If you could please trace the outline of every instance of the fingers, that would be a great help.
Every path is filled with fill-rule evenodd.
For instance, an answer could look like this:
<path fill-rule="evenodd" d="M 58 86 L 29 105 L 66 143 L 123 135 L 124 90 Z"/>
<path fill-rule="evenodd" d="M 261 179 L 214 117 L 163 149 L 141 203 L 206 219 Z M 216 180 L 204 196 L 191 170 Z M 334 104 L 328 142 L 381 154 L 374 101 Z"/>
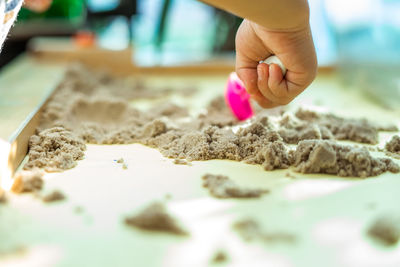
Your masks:
<path fill-rule="evenodd" d="M 293 98 L 293 97 L 289 95 L 286 81 L 283 76 L 281 69 L 278 65 L 274 64 L 269 64 L 262 63 L 257 66 L 258 82 L 257 84 L 259 92 L 267 99 L 277 105 L 285 105 L 289 103 Z"/>
<path fill-rule="evenodd" d="M 287 86 L 286 81 L 283 76 L 281 68 L 278 65 L 274 64 L 270 64 L 269 69 L 270 74 L 270 78 L 268 81 L 268 85 L 273 95 L 277 97 L 278 98 L 288 98 L 288 90 Z"/>
<path fill-rule="evenodd" d="M 275 64 L 271 64 L 269 65 L 264 63 L 258 64 L 258 65 L 253 68 L 237 68 L 236 72 L 239 77 L 243 82 L 247 91 L 251 96 L 261 107 L 266 108 L 272 108 L 280 105 L 284 105 L 289 103 L 293 98 L 288 96 L 286 82 L 281 71 L 280 67 Z"/>
<path fill-rule="evenodd" d="M 249 94 L 253 94 L 257 92 L 258 91 L 257 80 L 257 72 L 256 70 L 258 62 L 251 59 L 241 53 L 237 53 L 236 58 L 236 72 L 238 76 L 242 81 L 244 84 L 246 89 Z"/>
<path fill-rule="evenodd" d="M 247 91 L 262 107 L 269 108 L 281 105 L 285 105 L 289 103 L 309 85 L 313 78 L 309 79 L 310 72 L 295 72 L 290 69 L 287 72 L 285 76 L 283 76 L 281 68 L 276 64 L 257 63 L 258 61 L 250 58 L 238 52 L 236 56 L 236 72 L 239 78 L 242 80 Z"/>
<path fill-rule="evenodd" d="M 257 73 L 255 69 L 253 68 L 240 68 L 236 70 L 236 72 L 238 76 L 244 84 L 245 87 L 248 93 L 252 95 L 258 92 L 257 77 Z"/>
<path fill-rule="evenodd" d="M 269 68 L 268 64 L 262 63 L 257 66 L 257 73 L 258 77 L 257 82 L 257 88 L 258 90 L 261 94 L 263 96 L 267 99 L 271 101 L 276 102 L 276 98 L 272 93 L 269 88 L 269 85 L 268 85 L 270 77 Z"/>

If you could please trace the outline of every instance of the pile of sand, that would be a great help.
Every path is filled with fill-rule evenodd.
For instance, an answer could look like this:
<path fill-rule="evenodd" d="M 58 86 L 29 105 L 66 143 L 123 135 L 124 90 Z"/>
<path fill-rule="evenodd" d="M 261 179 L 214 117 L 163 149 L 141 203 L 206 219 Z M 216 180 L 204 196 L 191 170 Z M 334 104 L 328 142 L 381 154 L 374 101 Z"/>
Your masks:
<path fill-rule="evenodd" d="M 293 115 L 283 114 L 277 123 L 272 123 L 270 118 L 262 112 L 247 125 L 242 124 L 234 118 L 226 106 L 223 97 L 218 97 L 209 104 L 205 113 L 190 118 L 188 110 L 168 102 L 144 112 L 132 107 L 128 102 L 138 98 L 160 98 L 172 93 L 170 89 L 161 90 L 147 87 L 142 83 L 126 79 L 115 79 L 104 74 L 93 73 L 83 68 L 74 68 L 70 70 L 44 109 L 37 135 L 32 136 L 30 142 L 29 161 L 25 168 L 39 167 L 49 171 L 58 171 L 74 167 L 77 160 L 82 159 L 85 143 L 102 144 L 116 144 L 139 143 L 158 149 L 164 156 L 177 159 L 198 160 L 226 159 L 262 165 L 265 170 L 284 169 L 293 166 L 296 171 L 306 173 L 326 173 L 344 176 L 354 176 L 365 177 L 378 175 L 386 171 L 399 172 L 399 166 L 389 159 L 374 159 L 366 149 L 339 145 L 333 140 L 347 140 L 362 143 L 377 144 L 379 130 L 396 130 L 395 127 L 379 127 L 365 120 L 349 119 L 341 118 L 331 114 L 321 114 L 300 109 Z M 298 144 L 297 149 L 289 151 L 288 144 Z"/>
<path fill-rule="evenodd" d="M 400 136 L 396 135 L 395 136 L 394 135 L 390 141 L 386 143 L 385 148 L 388 152 L 400 154 Z"/>
<path fill-rule="evenodd" d="M 155 202 L 150 204 L 137 214 L 130 216 L 126 217 L 125 222 L 127 225 L 138 228 L 144 230 L 162 232 L 178 235 L 188 235 L 188 232 L 184 230 L 172 216 L 168 214 L 167 210 L 164 204 L 159 202 Z"/>
<path fill-rule="evenodd" d="M 293 165 L 296 171 L 303 173 L 322 173 L 333 174 L 343 176 L 365 177 L 376 176 L 384 172 L 389 171 L 397 174 L 400 170 L 399 166 L 390 159 L 386 158 L 373 158 L 366 148 L 362 148 L 340 145 L 332 141 L 305 140 L 300 142 L 296 149 L 292 154 Z"/>

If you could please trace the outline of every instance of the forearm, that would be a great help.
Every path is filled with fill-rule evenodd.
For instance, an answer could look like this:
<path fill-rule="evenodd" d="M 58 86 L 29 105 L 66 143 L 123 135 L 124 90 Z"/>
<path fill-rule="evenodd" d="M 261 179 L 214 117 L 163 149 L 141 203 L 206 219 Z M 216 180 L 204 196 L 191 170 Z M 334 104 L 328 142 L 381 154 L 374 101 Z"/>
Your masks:
<path fill-rule="evenodd" d="M 303 27 L 308 25 L 309 13 L 309 9 L 307 0 L 201 0 L 201 1 L 219 8 L 223 9 L 236 15 L 250 20 L 260 25 L 273 30 L 290 30 Z"/>

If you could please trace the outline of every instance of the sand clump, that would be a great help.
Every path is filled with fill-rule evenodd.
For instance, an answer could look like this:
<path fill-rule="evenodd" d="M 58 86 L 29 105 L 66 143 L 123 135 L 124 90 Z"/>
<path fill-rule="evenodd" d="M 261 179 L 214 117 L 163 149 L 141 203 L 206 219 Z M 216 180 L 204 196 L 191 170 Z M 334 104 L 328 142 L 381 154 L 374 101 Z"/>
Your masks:
<path fill-rule="evenodd" d="M 145 230 L 150 231 L 163 232 L 178 235 L 188 235 L 187 231 L 184 230 L 178 223 L 175 218 L 168 214 L 165 205 L 159 202 L 155 202 L 145 207 L 140 213 L 130 216 L 125 219 L 125 223 L 130 226 L 136 227 Z"/>
<path fill-rule="evenodd" d="M 174 164 L 179 165 L 186 165 L 191 166 L 192 164 L 192 163 L 184 159 L 174 159 L 173 162 Z"/>
<path fill-rule="evenodd" d="M 391 160 L 387 158 L 373 158 L 365 147 L 360 148 L 342 145 L 336 143 L 331 141 L 307 140 L 299 143 L 296 149 L 292 154 L 293 165 L 296 171 L 302 173 L 323 173 L 332 174 L 345 177 L 347 176 L 360 177 L 365 177 L 376 176 L 384 172 L 389 171 L 397 174 L 400 170 L 399 166 Z"/>
<path fill-rule="evenodd" d="M 237 185 L 235 182 L 228 177 L 223 175 L 206 174 L 202 177 L 203 181 L 203 187 L 208 189 L 211 195 L 217 198 L 258 198 L 265 194 L 269 192 L 269 190 L 264 189 L 248 188 Z"/>
<path fill-rule="evenodd" d="M 20 171 L 15 175 L 13 184 L 11 189 L 14 193 L 18 193 L 37 192 L 41 190 L 43 186 L 43 172 L 39 170 L 35 169 L 36 170 L 26 171 Z"/>
<path fill-rule="evenodd" d="M 233 224 L 233 229 L 246 241 L 260 240 L 269 243 L 283 242 L 286 243 L 292 243 L 296 242 L 297 237 L 290 233 L 274 231 L 275 232 L 268 232 L 264 231 L 257 221 L 253 219 L 243 219 L 238 221 Z"/>
<path fill-rule="evenodd" d="M 280 127 L 278 131 L 284 142 L 290 144 L 296 144 L 302 140 L 327 139 L 331 140 L 335 138 L 334 137 L 331 131 L 325 126 L 314 123 L 308 121 L 304 121 L 292 116 L 286 115 L 278 122 Z"/>
<path fill-rule="evenodd" d="M 128 169 L 128 165 L 127 164 L 123 158 L 119 158 L 121 159 L 116 160 L 116 163 L 121 164 L 122 168 L 122 169 L 126 170 Z"/>
<path fill-rule="evenodd" d="M 30 137 L 29 142 L 29 157 L 28 162 L 24 165 L 24 169 L 27 170 L 35 168 L 41 168 L 49 172 L 51 172 L 70 169 L 76 166 L 76 161 L 82 159 L 83 159 L 86 147 L 85 143 L 71 132 L 62 127 L 55 127 L 46 129 Z"/>
<path fill-rule="evenodd" d="M 47 194 L 42 197 L 43 202 L 49 203 L 52 202 L 56 202 L 61 201 L 66 199 L 66 197 L 62 192 L 58 190 L 55 190 Z"/>
<path fill-rule="evenodd" d="M 215 126 L 209 126 L 200 131 L 187 131 L 183 133 L 180 131 L 170 131 L 146 143 L 148 145 L 158 148 L 164 156 L 174 158 L 184 158 L 190 161 L 197 160 L 227 159 L 238 161 L 244 161 L 251 164 L 262 164 L 266 170 L 281 169 L 288 168 L 290 163 L 288 156 L 288 152 L 277 132 L 267 128 L 259 122 L 256 121 L 247 127 L 239 129 L 238 133 L 233 133 L 232 129 L 219 128 Z"/>
<path fill-rule="evenodd" d="M 368 229 L 367 234 L 382 244 L 388 246 L 396 245 L 400 238 L 400 222 L 399 218 L 395 218 L 395 217 L 390 215 L 386 215 L 377 218 Z"/>
<path fill-rule="evenodd" d="M 229 257 L 226 251 L 222 250 L 217 250 L 212 257 L 210 263 L 213 264 L 221 264 L 226 263 L 229 259 Z"/>
<path fill-rule="evenodd" d="M 385 148 L 388 152 L 399 154 L 400 154 L 400 136 L 396 135 L 395 136 L 394 135 L 390 141 L 386 143 Z"/>
<path fill-rule="evenodd" d="M 42 168 L 48 171 L 60 171 L 74 167 L 77 160 L 83 159 L 85 144 L 121 144 L 140 143 L 157 149 L 166 157 L 186 161 L 221 159 L 225 159 L 260 165 L 266 170 L 286 169 L 294 165 L 296 170 L 303 172 L 316 172 L 336 174 L 344 176 L 356 175 L 367 176 L 377 175 L 387 170 L 396 171 L 395 164 L 383 159 L 373 159 L 362 149 L 349 149 L 353 152 L 338 153 L 338 159 L 342 159 L 342 154 L 355 155 L 345 165 L 333 167 L 314 160 L 310 161 L 304 151 L 290 152 L 288 144 L 299 144 L 304 140 L 312 140 L 320 142 L 327 140 L 349 140 L 362 143 L 376 144 L 380 128 L 364 120 L 346 119 L 330 114 L 321 114 L 311 111 L 299 110 L 292 116 L 284 115 L 276 126 L 264 112 L 259 112 L 258 116 L 243 124 L 236 120 L 226 106 L 224 98 L 220 96 L 211 101 L 204 112 L 194 117 L 190 116 L 187 108 L 181 107 L 167 101 L 144 111 L 132 107 L 129 101 L 145 98 L 154 99 L 171 95 L 176 90 L 155 90 L 147 87 L 142 83 L 127 79 L 115 79 L 103 73 L 92 72 L 80 67 L 74 67 L 68 73 L 44 108 L 37 134 L 30 138 L 29 162 L 25 165 L 25 169 Z M 357 166 L 349 167 L 360 158 L 367 158 L 372 167 L 365 170 Z M 343 159 L 335 162 L 342 165 Z M 318 167 L 309 167 L 316 162 Z M 292 157 L 302 154 L 296 160 Z"/>
<path fill-rule="evenodd" d="M 200 126 L 208 125 L 215 126 L 221 128 L 225 126 L 232 126 L 240 122 L 232 115 L 230 110 L 226 107 L 225 100 L 223 96 L 218 96 L 211 101 L 207 107 L 207 112 L 204 114 L 200 114 L 197 119 L 200 121 Z"/>

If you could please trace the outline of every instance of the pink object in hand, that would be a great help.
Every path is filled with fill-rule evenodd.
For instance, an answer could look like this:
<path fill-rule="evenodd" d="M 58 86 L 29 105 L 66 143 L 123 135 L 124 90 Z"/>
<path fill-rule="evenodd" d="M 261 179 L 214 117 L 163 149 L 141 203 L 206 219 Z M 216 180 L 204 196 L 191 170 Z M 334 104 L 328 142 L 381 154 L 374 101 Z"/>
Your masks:
<path fill-rule="evenodd" d="M 225 93 L 225 98 L 228 106 L 237 119 L 241 120 L 245 120 L 253 116 L 254 114 L 253 110 L 250 103 L 250 96 L 247 92 L 243 83 L 239 78 L 235 72 L 234 72 L 229 75 Z"/>

